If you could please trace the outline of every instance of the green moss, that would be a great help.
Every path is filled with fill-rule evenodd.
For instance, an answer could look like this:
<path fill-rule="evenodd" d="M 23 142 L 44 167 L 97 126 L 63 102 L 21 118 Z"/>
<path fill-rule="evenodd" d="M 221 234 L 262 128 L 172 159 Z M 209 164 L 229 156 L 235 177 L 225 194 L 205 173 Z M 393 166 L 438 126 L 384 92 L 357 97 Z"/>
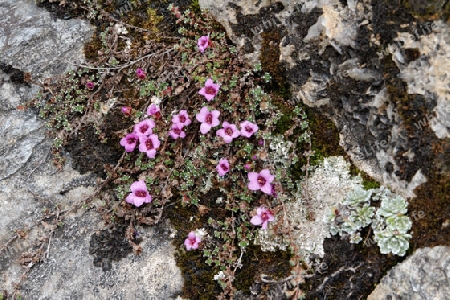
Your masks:
<path fill-rule="evenodd" d="M 410 217 L 413 222 L 413 226 L 411 230 L 414 233 L 410 243 L 413 250 L 418 248 L 427 247 L 432 247 L 440 245 L 450 246 L 450 226 L 443 226 L 445 222 L 450 222 L 450 171 L 447 166 L 450 159 L 450 139 L 444 139 L 431 144 L 432 152 L 429 158 L 422 163 L 433 167 L 425 174 L 427 177 L 427 182 L 418 187 L 415 191 L 417 197 L 410 200 L 408 210 Z M 421 213 L 422 217 L 418 217 L 418 213 Z"/>
<path fill-rule="evenodd" d="M 236 272 L 236 280 L 235 280 L 237 289 L 241 291 L 249 291 L 249 289 L 255 282 L 260 280 L 259 274 L 268 274 L 276 280 L 285 278 L 290 275 L 290 267 L 289 263 L 291 256 L 287 251 L 263 252 L 259 246 L 250 245 L 247 249 L 242 259 L 242 262 L 245 267 Z"/>
<path fill-rule="evenodd" d="M 276 125 L 276 130 L 273 134 L 283 134 L 289 129 L 292 127 L 294 118 L 298 117 L 293 113 L 293 107 L 285 102 L 281 97 L 274 94 L 272 97 L 272 102 L 282 114 L 281 118 L 278 121 Z"/>
<path fill-rule="evenodd" d="M 167 212 L 167 216 L 170 220 L 173 227 L 177 230 L 177 234 L 173 242 L 174 246 L 179 250 L 175 255 L 177 265 L 180 269 L 184 277 L 183 298 L 194 299 L 212 299 L 221 292 L 221 288 L 213 279 L 215 274 L 219 272 L 219 267 L 208 266 L 205 262 L 206 258 L 202 257 L 202 251 L 188 251 L 182 246 L 186 237 L 191 230 L 204 227 L 206 223 L 200 216 L 195 206 L 183 206 L 179 204 L 170 207 Z M 192 219 L 193 220 L 188 227 L 186 221 Z M 179 203 L 182 201 L 176 201 Z"/>
<path fill-rule="evenodd" d="M 289 84 L 286 79 L 285 69 L 280 65 L 279 60 L 280 54 L 280 50 L 278 46 L 281 40 L 284 35 L 284 29 L 277 28 L 271 31 L 266 31 L 261 34 L 262 39 L 261 48 L 261 52 L 260 59 L 263 73 L 266 72 L 270 74 L 272 78 L 271 82 L 267 83 L 265 87 L 264 87 L 266 91 L 271 92 L 281 97 L 285 100 L 289 100 L 291 96 Z"/>
<path fill-rule="evenodd" d="M 88 42 L 84 45 L 84 49 L 85 57 L 89 60 L 94 60 L 98 58 L 98 50 L 100 50 L 102 46 L 102 43 L 99 36 L 98 35 L 94 35 L 94 37 Z"/>
<path fill-rule="evenodd" d="M 441 0 L 416 1 L 407 0 L 403 0 L 402 5 L 416 18 L 420 20 L 432 20 L 443 19 L 445 20 L 449 18 L 450 14 L 450 5 L 448 1 L 446 3 Z"/>
<path fill-rule="evenodd" d="M 199 0 L 193 0 L 190 6 L 189 7 L 193 12 L 197 14 L 201 12 L 200 3 L 199 5 Z"/>
<path fill-rule="evenodd" d="M 333 121 L 322 115 L 320 113 L 318 110 L 311 108 L 306 108 L 306 110 L 310 126 L 311 133 L 312 150 L 314 151 L 314 155 L 311 158 L 311 165 L 316 165 L 322 162 L 324 157 L 333 156 L 346 156 L 345 152 L 339 144 L 339 132 L 335 126 Z"/>
<path fill-rule="evenodd" d="M 359 176 L 362 178 L 363 182 L 362 181 L 363 186 L 366 190 L 379 188 L 380 187 L 380 183 L 370 177 L 368 174 L 363 171 L 359 170 L 357 167 L 352 164 L 350 167 L 350 174 L 353 176 Z"/>

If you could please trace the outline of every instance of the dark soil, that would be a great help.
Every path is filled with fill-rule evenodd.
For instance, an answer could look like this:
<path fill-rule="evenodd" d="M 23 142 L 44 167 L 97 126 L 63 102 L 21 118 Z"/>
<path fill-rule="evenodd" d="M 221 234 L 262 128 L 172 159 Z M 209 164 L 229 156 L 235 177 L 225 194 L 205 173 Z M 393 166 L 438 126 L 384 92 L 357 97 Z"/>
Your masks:
<path fill-rule="evenodd" d="M 89 252 L 94 258 L 94 266 L 101 267 L 103 271 L 110 271 L 112 261 L 117 261 L 125 257 L 129 254 L 133 252 L 133 248 L 125 237 L 126 231 L 128 226 L 124 225 L 115 225 L 115 227 L 99 231 L 91 236 Z"/>
<path fill-rule="evenodd" d="M 56 18 L 66 20 L 73 18 L 85 17 L 86 11 L 82 8 L 84 4 L 82 0 L 75 0 L 67 1 L 67 4 L 63 6 L 58 3 L 53 1 L 44 0 L 42 1 L 36 1 L 37 6 L 45 9 L 50 12 L 53 17 Z"/>
<path fill-rule="evenodd" d="M 372 292 L 376 285 L 385 273 L 398 263 L 405 259 L 397 256 L 380 255 L 379 249 L 376 244 L 362 243 L 356 245 L 342 240 L 338 237 L 333 237 L 324 241 L 324 247 L 325 255 L 322 262 L 321 274 L 308 279 L 302 286 L 302 291 L 308 291 L 306 299 L 367 299 L 367 296 Z"/>
<path fill-rule="evenodd" d="M 10 75 L 10 78 L 12 82 L 19 84 L 23 84 L 30 85 L 24 81 L 24 72 L 11 66 L 12 65 L 8 65 L 0 61 L 0 70 L 1 70 L 5 73 Z"/>

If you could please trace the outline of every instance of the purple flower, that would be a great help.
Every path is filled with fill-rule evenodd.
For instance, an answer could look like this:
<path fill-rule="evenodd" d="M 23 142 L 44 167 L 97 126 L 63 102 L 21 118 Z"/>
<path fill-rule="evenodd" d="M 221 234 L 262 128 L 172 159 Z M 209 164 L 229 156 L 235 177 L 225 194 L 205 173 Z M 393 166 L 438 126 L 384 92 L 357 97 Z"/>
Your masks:
<path fill-rule="evenodd" d="M 192 231 L 188 234 L 188 238 L 186 240 L 185 238 L 184 244 L 187 250 L 198 249 L 199 244 L 201 241 L 201 237 L 197 236 L 195 232 L 196 231 Z"/>
<path fill-rule="evenodd" d="M 218 130 L 216 133 L 216 135 L 222 137 L 226 143 L 230 143 L 233 139 L 238 137 L 240 134 L 237 128 L 234 124 L 230 124 L 227 122 L 223 122 L 222 127 L 222 129 Z"/>
<path fill-rule="evenodd" d="M 206 106 L 202 108 L 198 114 L 196 114 L 196 119 L 200 122 L 202 123 L 200 127 L 201 134 L 205 134 L 210 131 L 211 128 L 217 126 L 221 123 L 220 122 L 218 118 L 220 114 L 219 110 L 214 110 L 210 112 Z"/>
<path fill-rule="evenodd" d="M 247 163 L 244 165 L 244 167 L 247 171 L 251 169 L 251 165 Z"/>
<path fill-rule="evenodd" d="M 94 89 L 95 85 L 93 82 L 89 81 L 87 82 L 86 83 L 86 88 L 90 90 Z"/>
<path fill-rule="evenodd" d="M 149 115 L 150 117 L 150 115 L 154 116 L 158 118 L 160 115 L 160 110 L 159 106 L 155 105 L 156 104 L 151 104 L 147 109 L 147 115 Z"/>
<path fill-rule="evenodd" d="M 258 142 L 259 147 L 260 146 L 264 146 L 265 142 L 264 139 L 260 139 Z"/>
<path fill-rule="evenodd" d="M 259 190 L 259 189 L 263 192 L 267 194 L 272 194 L 272 187 L 271 183 L 274 179 L 274 176 L 269 173 L 271 172 L 267 169 L 263 169 L 260 173 L 254 172 L 249 172 L 248 175 L 249 182 L 248 187 L 251 190 Z"/>
<path fill-rule="evenodd" d="M 126 152 L 133 152 L 136 146 L 138 140 L 138 136 L 134 133 L 129 133 L 131 134 L 128 134 L 124 137 L 121 139 L 120 144 L 122 146 L 125 148 Z"/>
<path fill-rule="evenodd" d="M 142 68 L 138 68 L 136 71 L 136 76 L 140 79 L 144 79 L 146 76 L 146 74 Z"/>
<path fill-rule="evenodd" d="M 261 207 L 257 208 L 257 214 L 251 218 L 250 222 L 254 225 L 257 226 L 261 225 L 263 230 L 267 229 L 268 222 L 273 221 L 274 217 L 273 212 L 268 209 L 264 207 Z"/>
<path fill-rule="evenodd" d="M 155 122 L 151 119 L 146 119 L 135 125 L 134 130 L 134 132 L 139 136 L 137 137 L 143 136 L 147 136 L 151 134 L 152 134 L 152 130 L 155 126 Z"/>
<path fill-rule="evenodd" d="M 200 52 L 203 53 L 205 49 L 209 46 L 210 42 L 209 40 L 209 36 L 201 36 L 198 41 L 197 45 Z"/>
<path fill-rule="evenodd" d="M 246 120 L 240 123 L 240 133 L 241 135 L 246 137 L 249 138 L 255 133 L 258 131 L 258 127 L 257 124 L 255 124 Z"/>
<path fill-rule="evenodd" d="M 216 95 L 220 87 L 220 85 L 218 84 L 214 84 L 211 78 L 208 78 L 206 82 L 205 81 L 205 85 L 199 92 L 199 94 L 203 95 L 207 100 L 208 102 L 212 100 Z"/>
<path fill-rule="evenodd" d="M 160 142 L 157 135 L 153 134 L 149 136 L 141 135 L 139 138 L 139 143 L 140 141 L 139 147 L 139 151 L 141 152 L 145 152 L 149 158 L 155 158 L 156 153 L 156 149 L 160 147 Z"/>
<path fill-rule="evenodd" d="M 191 124 L 191 121 L 188 115 L 186 110 L 180 110 L 179 114 L 173 116 L 172 119 L 172 123 L 176 124 L 180 124 L 183 127 L 188 125 Z"/>
<path fill-rule="evenodd" d="M 171 131 L 169 131 L 169 135 L 174 139 L 183 138 L 185 137 L 185 132 L 181 129 L 183 129 L 183 127 L 181 123 L 173 123 L 171 129 Z"/>
<path fill-rule="evenodd" d="M 126 115 L 128 116 L 131 115 L 132 111 L 132 108 L 129 106 L 124 106 L 121 108 L 121 112 Z"/>
<path fill-rule="evenodd" d="M 223 159 L 220 159 L 219 163 L 216 167 L 216 169 L 220 176 L 225 176 L 226 174 L 229 170 L 229 163 L 227 159 L 221 158 Z"/>
<path fill-rule="evenodd" d="M 131 192 L 126 198 L 126 202 L 135 205 L 136 207 L 140 207 L 141 205 L 145 203 L 149 203 L 153 200 L 151 196 L 148 192 L 145 182 L 142 180 L 141 180 L 134 182 L 130 187 Z"/>

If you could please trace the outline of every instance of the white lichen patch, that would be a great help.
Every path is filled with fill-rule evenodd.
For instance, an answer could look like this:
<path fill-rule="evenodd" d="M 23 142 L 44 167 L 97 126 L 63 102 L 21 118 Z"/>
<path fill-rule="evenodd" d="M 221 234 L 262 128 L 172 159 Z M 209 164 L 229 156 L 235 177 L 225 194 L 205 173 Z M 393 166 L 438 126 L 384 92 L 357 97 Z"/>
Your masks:
<path fill-rule="evenodd" d="M 324 159 L 323 163 L 315 168 L 308 179 L 300 183 L 300 188 L 294 199 L 287 199 L 285 204 L 287 216 L 291 225 L 293 235 L 295 242 L 306 261 L 311 254 L 324 255 L 323 244 L 323 240 L 327 237 L 331 237 L 324 220 L 329 210 L 343 200 L 348 193 L 358 187 L 362 187 L 362 178 L 351 176 L 349 172 L 349 163 L 346 162 L 343 157 L 329 157 Z M 278 248 L 284 250 L 289 244 L 289 239 L 272 236 L 270 226 L 268 231 L 260 231 L 254 242 L 260 244 L 263 251 L 273 251 Z"/>

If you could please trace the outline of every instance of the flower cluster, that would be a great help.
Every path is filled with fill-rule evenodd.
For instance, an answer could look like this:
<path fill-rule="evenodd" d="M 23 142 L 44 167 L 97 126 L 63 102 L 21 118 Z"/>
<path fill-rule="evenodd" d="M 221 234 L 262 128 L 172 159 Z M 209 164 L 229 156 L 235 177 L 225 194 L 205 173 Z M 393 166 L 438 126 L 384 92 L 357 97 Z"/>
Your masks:
<path fill-rule="evenodd" d="M 184 242 L 184 244 L 187 250 L 194 250 L 198 249 L 198 247 L 201 241 L 201 239 L 200 237 L 196 235 L 195 231 L 191 231 L 188 235 L 188 237 Z"/>
<path fill-rule="evenodd" d="M 209 36 L 203 36 L 199 38 L 197 43 L 198 49 L 203 54 L 207 47 L 208 48 L 211 43 L 209 39 Z"/>
<path fill-rule="evenodd" d="M 228 123 L 229 122 L 223 122 L 222 127 L 222 129 L 218 130 L 216 133 L 217 136 L 222 137 L 226 144 L 232 142 L 233 139 L 238 137 L 240 134 L 240 133 L 237 128 L 236 125 Z"/>
<path fill-rule="evenodd" d="M 265 193 L 268 194 L 272 194 L 273 188 L 272 184 L 271 184 L 274 179 L 274 176 L 269 173 L 271 172 L 267 169 L 263 169 L 260 173 L 254 172 L 250 172 L 248 173 L 248 177 L 249 181 L 248 188 L 255 191 L 260 190 Z"/>
<path fill-rule="evenodd" d="M 216 109 L 212 109 L 205 105 L 200 110 L 195 116 L 197 121 L 200 122 L 200 133 L 205 136 L 211 129 L 221 125 L 221 128 L 216 131 L 215 136 L 219 137 L 226 144 L 230 144 L 235 139 L 241 136 L 244 138 L 250 138 L 258 132 L 258 125 L 248 120 L 233 124 L 227 121 L 221 122 L 220 118 L 221 112 Z M 142 121 L 134 126 L 134 131 L 123 138 L 120 143 L 127 152 L 133 152 L 139 141 L 139 152 L 145 152 L 149 158 L 155 158 L 157 148 L 161 145 L 157 135 L 153 133 L 155 121 L 150 118 Z M 273 183 L 274 178 L 269 169 L 265 168 L 258 172 L 248 172 L 248 181 L 247 188 L 252 191 L 260 191 L 269 195 L 275 195 Z M 170 129 L 167 134 L 174 140 L 186 138 L 185 128 L 192 123 L 187 110 L 180 110 L 178 113 L 172 116 Z M 138 207 L 145 203 L 149 203 L 152 199 L 148 192 L 144 182 L 141 180 L 132 184 L 130 188 L 131 192 L 126 199 L 127 202 L 133 204 Z M 268 223 L 274 221 L 274 213 L 268 208 L 261 206 L 256 209 L 256 214 L 251 218 L 250 223 L 255 226 L 260 226 L 264 230 L 268 228 Z M 211 102 L 218 95 L 221 85 L 211 78 L 207 78 L 203 86 L 197 93 L 204 97 L 207 102 Z M 187 250 L 197 250 L 202 240 L 203 234 L 197 230 L 190 232 L 184 242 L 184 244 Z M 219 176 L 225 176 L 232 171 L 229 160 L 223 156 L 219 161 L 215 168 Z M 152 100 L 152 104 L 147 108 L 147 115 L 156 118 L 160 118 L 160 109 L 157 103 Z M 202 54 L 211 44 L 208 36 L 203 36 L 198 40 L 197 47 Z M 141 69 L 136 69 L 136 76 L 140 79 L 145 79 L 147 74 Z M 132 110 L 129 106 L 121 110 L 125 115 L 130 115 Z M 246 164 L 244 168 L 247 171 L 251 171 L 252 165 Z"/>
<path fill-rule="evenodd" d="M 138 68 L 136 71 L 136 76 L 140 79 L 144 79 L 146 78 L 146 74 L 142 68 Z"/>
<path fill-rule="evenodd" d="M 137 207 L 139 207 L 145 203 L 149 203 L 153 200 L 151 196 L 148 192 L 147 187 L 144 181 L 140 180 L 135 182 L 130 186 L 131 193 L 126 197 L 126 202 L 134 205 Z"/>
<path fill-rule="evenodd" d="M 221 159 L 220 159 L 219 163 L 216 167 L 216 169 L 219 175 L 221 176 L 225 176 L 228 172 L 230 169 L 229 161 L 227 159 L 223 158 Z"/>
<path fill-rule="evenodd" d="M 172 125 L 169 134 L 173 139 L 183 138 L 185 137 L 185 133 L 183 130 L 183 128 L 191 123 L 191 121 L 186 110 L 180 110 L 179 114 L 173 116 L 172 119 Z"/>
<path fill-rule="evenodd" d="M 154 116 L 155 118 L 159 118 L 160 116 L 160 110 L 159 106 L 153 103 L 148 107 L 147 111 L 147 115 L 150 116 Z"/>
<path fill-rule="evenodd" d="M 212 80 L 211 78 L 208 78 L 205 83 L 205 85 L 199 92 L 199 94 L 205 97 L 208 102 L 212 100 L 217 94 L 219 90 L 220 86 L 219 84 L 215 84 Z"/>
<path fill-rule="evenodd" d="M 93 81 L 89 81 L 87 82 L 86 83 L 86 88 L 90 90 L 93 90 L 95 86 L 95 83 L 91 82 Z"/>
<path fill-rule="evenodd" d="M 264 207 L 258 207 L 257 210 L 257 214 L 251 218 L 250 222 L 254 225 L 257 226 L 261 225 L 263 230 L 267 230 L 268 222 L 273 221 L 274 221 L 274 216 L 272 211 Z"/>
<path fill-rule="evenodd" d="M 212 127 L 217 127 L 220 123 L 219 119 L 220 113 L 220 111 L 216 110 L 209 111 L 209 110 L 206 106 L 202 108 L 198 114 L 196 114 L 196 118 L 200 123 L 201 121 L 200 131 L 202 134 L 206 134 L 210 131 Z"/>
<path fill-rule="evenodd" d="M 185 239 L 184 244 L 187 250 L 189 251 L 198 249 L 203 237 L 207 234 L 205 230 L 202 228 L 203 229 L 198 229 L 189 233 L 187 238 Z"/>
<path fill-rule="evenodd" d="M 150 119 L 145 119 L 134 126 L 134 131 L 121 139 L 120 145 L 124 147 L 126 152 L 133 152 L 138 142 L 139 142 L 139 152 L 146 153 L 149 158 L 155 158 L 156 152 L 160 146 L 160 142 L 158 136 L 152 131 L 155 126 L 154 120 Z"/>

